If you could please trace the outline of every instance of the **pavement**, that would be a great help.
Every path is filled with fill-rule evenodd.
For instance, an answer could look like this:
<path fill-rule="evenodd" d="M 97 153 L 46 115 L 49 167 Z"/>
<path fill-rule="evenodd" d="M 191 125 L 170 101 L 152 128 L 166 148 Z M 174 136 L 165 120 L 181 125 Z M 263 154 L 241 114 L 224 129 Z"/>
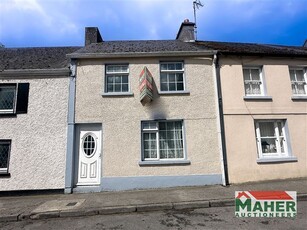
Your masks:
<path fill-rule="evenodd" d="M 255 191 L 272 190 L 297 191 L 297 201 L 307 200 L 307 178 L 301 179 L 292 179 L 241 184 L 231 185 L 226 187 L 219 185 L 188 187 L 183 187 L 143 190 L 138 190 L 114 192 L 106 192 L 79 194 L 28 195 L 22 196 L 12 196 L 0 197 L 0 222 L 45 219 L 51 218 L 70 217 L 112 214 L 138 212 L 157 211 L 175 209 L 190 209 L 215 207 L 234 206 L 234 201 L 235 191 Z"/>

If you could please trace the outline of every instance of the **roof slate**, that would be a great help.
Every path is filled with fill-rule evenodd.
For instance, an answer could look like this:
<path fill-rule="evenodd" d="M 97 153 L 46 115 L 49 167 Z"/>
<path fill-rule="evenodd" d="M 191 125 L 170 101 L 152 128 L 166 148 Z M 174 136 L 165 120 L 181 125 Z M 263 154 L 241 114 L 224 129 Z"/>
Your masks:
<path fill-rule="evenodd" d="M 307 47 L 297 46 L 293 46 L 273 45 L 267 44 L 245 43 L 224 42 L 206 41 L 197 41 L 196 44 L 202 46 L 203 46 L 208 49 L 210 49 L 217 50 L 223 54 L 235 54 L 239 55 L 240 54 L 255 55 L 278 56 L 307 56 Z"/>
<path fill-rule="evenodd" d="M 69 58 L 66 57 L 66 55 L 75 51 L 82 47 L 37 47 L 33 48 L 0 48 L 0 71 L 4 70 L 13 69 L 47 69 L 60 68 L 64 68 L 69 66 Z"/>
<path fill-rule="evenodd" d="M 163 53 L 164 52 L 185 51 L 189 52 L 194 51 L 198 51 L 211 50 L 203 46 L 199 46 L 194 43 L 190 42 L 184 42 L 176 40 L 136 40 L 134 41 L 105 41 L 101 43 L 94 43 L 84 47 L 77 51 L 72 54 L 72 56 L 75 54 L 103 54 L 126 53 L 155 53 L 159 52 Z"/>

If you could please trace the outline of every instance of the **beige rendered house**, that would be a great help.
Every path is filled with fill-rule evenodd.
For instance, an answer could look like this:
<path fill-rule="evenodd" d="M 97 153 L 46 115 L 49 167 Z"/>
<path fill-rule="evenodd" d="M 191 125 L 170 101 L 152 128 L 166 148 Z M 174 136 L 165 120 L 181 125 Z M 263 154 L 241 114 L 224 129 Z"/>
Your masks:
<path fill-rule="evenodd" d="M 307 74 L 307 47 L 299 47 L 235 43 L 207 42 L 199 42 L 199 44 L 218 51 L 217 60 L 217 79 L 220 83 L 219 92 L 220 102 L 222 102 L 222 130 L 225 129 L 224 142 L 226 147 L 229 182 L 234 183 L 291 178 L 307 177 Z"/>
<path fill-rule="evenodd" d="M 2 192 L 28 190 L 63 190 L 64 186 L 65 166 L 65 158 L 67 138 L 67 121 L 68 101 L 70 78 L 69 59 L 66 58 L 66 54 L 73 52 L 79 47 L 55 47 L 53 48 L 0 48 L 0 167 L 0 191 Z"/>
<path fill-rule="evenodd" d="M 86 46 L 79 50 L 69 55 L 75 68 L 75 108 L 71 111 L 74 115 L 70 122 L 71 135 L 68 141 L 66 180 L 65 192 L 80 191 L 124 190 L 131 189 L 215 184 L 224 183 L 222 154 L 220 140 L 220 125 L 219 121 L 216 82 L 214 75 L 213 51 L 204 47 L 196 45 L 194 39 L 194 23 L 184 22 L 181 26 L 176 40 L 144 41 L 103 41 L 97 28 L 86 28 Z"/>

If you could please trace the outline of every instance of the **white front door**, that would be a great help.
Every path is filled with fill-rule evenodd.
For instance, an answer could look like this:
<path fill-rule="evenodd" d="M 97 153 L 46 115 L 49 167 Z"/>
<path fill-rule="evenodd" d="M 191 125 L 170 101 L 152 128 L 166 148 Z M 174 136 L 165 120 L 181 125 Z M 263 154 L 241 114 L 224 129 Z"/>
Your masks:
<path fill-rule="evenodd" d="M 100 184 L 101 164 L 101 130 L 95 129 L 90 129 L 87 127 L 80 127 L 79 134 L 80 139 L 79 140 L 79 151 L 78 174 L 78 180 L 77 185 L 96 185 Z"/>

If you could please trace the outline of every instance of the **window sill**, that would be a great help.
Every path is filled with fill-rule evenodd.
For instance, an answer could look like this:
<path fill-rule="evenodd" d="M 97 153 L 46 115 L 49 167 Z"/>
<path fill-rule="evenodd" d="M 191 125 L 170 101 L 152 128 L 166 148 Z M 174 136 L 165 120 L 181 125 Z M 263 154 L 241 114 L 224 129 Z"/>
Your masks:
<path fill-rule="evenodd" d="M 9 178 L 11 176 L 10 173 L 0 173 L 0 178 Z"/>
<path fill-rule="evenodd" d="M 139 161 L 139 166 L 149 166 L 166 165 L 189 165 L 191 162 L 188 160 L 168 160 L 160 161 L 156 160 L 158 161 Z"/>
<path fill-rule="evenodd" d="M 159 93 L 158 91 L 159 95 L 190 95 L 190 91 L 159 91 Z"/>
<path fill-rule="evenodd" d="M 273 158 L 275 157 L 267 158 L 261 158 L 257 159 L 257 163 L 271 163 L 286 162 L 297 162 L 297 157 L 291 156 L 289 157 L 277 157 Z"/>
<path fill-rule="evenodd" d="M 244 96 L 243 99 L 246 100 L 265 100 L 272 101 L 272 96 Z"/>
<path fill-rule="evenodd" d="M 116 93 L 101 93 L 101 96 L 106 97 L 118 97 L 123 96 L 121 97 L 126 96 L 133 96 L 135 95 L 131 92 L 118 92 Z"/>
<path fill-rule="evenodd" d="M 293 100 L 307 100 L 307 95 L 294 95 L 290 98 Z"/>

